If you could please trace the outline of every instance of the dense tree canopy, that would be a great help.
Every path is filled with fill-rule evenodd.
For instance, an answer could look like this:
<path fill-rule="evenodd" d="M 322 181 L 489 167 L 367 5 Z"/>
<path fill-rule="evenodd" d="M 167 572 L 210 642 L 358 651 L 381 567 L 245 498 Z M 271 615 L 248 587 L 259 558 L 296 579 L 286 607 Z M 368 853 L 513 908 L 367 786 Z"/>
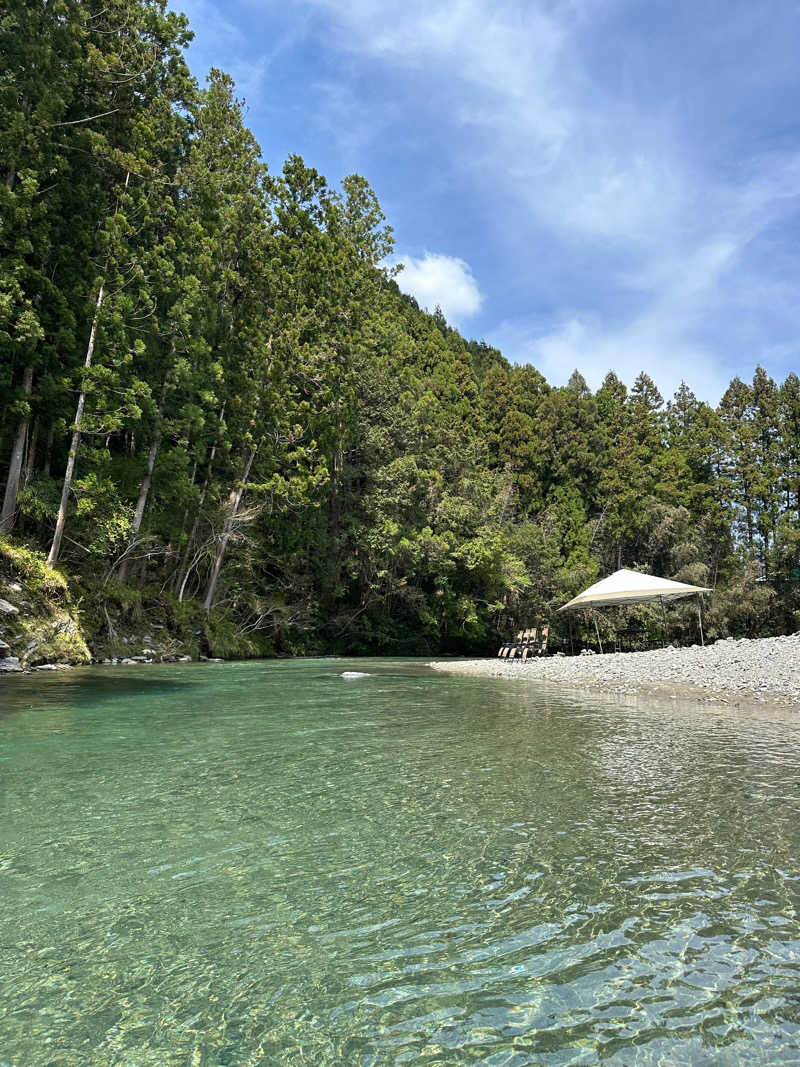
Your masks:
<path fill-rule="evenodd" d="M 667 404 L 645 372 L 627 389 L 612 371 L 594 394 L 577 370 L 564 388 L 551 387 L 533 366 L 513 366 L 485 342 L 469 341 L 401 293 L 386 265 L 393 236 L 369 183 L 353 174 L 334 187 L 296 155 L 272 174 L 263 161 L 229 77 L 214 69 L 199 88 L 182 59 L 189 26 L 161 0 L 10 0 L 0 20 L 0 279 L 0 472 L 4 485 L 0 532 L 38 546 L 78 582 L 95 611 L 109 601 L 202 632 L 209 649 L 243 654 L 319 650 L 416 651 L 490 649 L 501 632 L 549 618 L 558 604 L 617 566 L 635 566 L 714 587 L 711 634 L 781 632 L 800 624 L 800 383 L 793 373 L 780 385 L 758 367 L 750 384 L 734 378 L 715 411 L 683 385 Z M 693 639 L 689 613 L 675 625 Z"/>

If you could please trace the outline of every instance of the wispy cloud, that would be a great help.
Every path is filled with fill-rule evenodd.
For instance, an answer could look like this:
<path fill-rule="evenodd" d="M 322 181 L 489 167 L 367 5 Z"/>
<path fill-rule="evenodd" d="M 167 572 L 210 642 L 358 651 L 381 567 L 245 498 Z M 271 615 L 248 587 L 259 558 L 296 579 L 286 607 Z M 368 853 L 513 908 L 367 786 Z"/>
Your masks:
<path fill-rule="evenodd" d="M 216 63 L 230 69 L 254 107 L 256 133 L 272 155 L 300 149 L 334 178 L 355 168 L 376 184 L 401 246 L 417 252 L 399 279 L 426 307 L 439 303 L 453 322 L 464 321 L 515 359 L 533 359 L 558 380 L 562 363 L 577 364 L 592 381 L 612 366 L 628 377 L 648 368 L 667 391 L 684 376 L 711 400 L 732 373 L 747 373 L 759 359 L 777 376 L 791 369 L 800 322 L 796 293 L 800 287 L 800 157 L 793 104 L 800 86 L 796 61 L 800 32 L 794 4 L 731 0 L 721 21 L 716 0 L 669 0 L 643 5 L 627 0 L 301 0 L 282 6 L 254 0 L 188 0 L 200 67 Z M 449 256 L 418 255 L 425 248 L 446 248 Z"/>
<path fill-rule="evenodd" d="M 258 105 L 261 101 L 271 67 L 276 58 L 301 39 L 305 33 L 306 23 L 299 9 L 293 25 L 283 25 L 278 33 L 273 36 L 260 33 L 248 33 L 248 28 L 236 14 L 233 5 L 221 3 L 217 0 L 172 0 L 171 6 L 187 15 L 195 38 L 189 50 L 193 72 L 201 81 L 211 67 L 221 68 L 231 75 L 236 83 L 237 93 L 251 105 Z"/>
<path fill-rule="evenodd" d="M 464 143 L 463 154 L 482 153 L 471 165 L 492 164 L 493 177 L 502 175 L 528 209 L 549 227 L 624 240 L 669 218 L 676 203 L 686 196 L 680 169 L 672 158 L 668 113 L 641 115 L 634 102 L 611 98 L 588 79 L 580 53 L 592 6 L 567 0 L 501 3 L 479 0 L 397 3 L 357 0 L 341 6 L 336 0 L 305 0 L 308 5 L 328 12 L 339 48 L 420 74 L 434 94 L 432 107 L 447 106 L 449 120 L 472 134 Z M 455 84 L 459 91 L 448 94 L 446 86 Z"/>
<path fill-rule="evenodd" d="M 592 389 L 598 388 L 606 374 L 612 370 L 629 385 L 642 370 L 654 379 L 666 400 L 674 393 L 682 380 L 687 380 L 697 395 L 713 403 L 717 402 L 733 373 L 730 368 L 716 360 L 706 346 L 674 329 L 669 315 L 649 312 L 630 322 L 607 326 L 597 316 L 577 314 L 562 321 L 545 332 L 519 321 L 503 323 L 493 332 L 492 339 L 512 361 L 534 363 L 552 384 L 566 384 L 573 370 L 579 369 Z"/>
<path fill-rule="evenodd" d="M 479 311 L 483 300 L 478 284 L 468 264 L 459 258 L 425 251 L 423 257 L 401 256 L 393 257 L 393 264 L 401 263 L 404 267 L 396 279 L 401 290 L 413 296 L 422 307 L 432 311 L 438 305 L 450 323 L 460 325 Z"/>
<path fill-rule="evenodd" d="M 326 18 L 338 50 L 416 80 L 407 106 L 418 109 L 421 93 L 452 135 L 447 142 L 451 168 L 468 167 L 478 197 L 493 192 L 498 204 L 496 226 L 530 256 L 515 267 L 529 282 L 533 304 L 540 284 L 557 297 L 535 315 L 497 316 L 486 332 L 492 342 L 517 339 L 509 355 L 526 353 L 552 371 L 564 359 L 574 360 L 596 378 L 595 367 L 661 365 L 666 386 L 685 376 L 703 381 L 710 397 L 724 382 L 734 321 L 744 334 L 758 332 L 745 298 L 750 289 L 773 290 L 777 282 L 768 257 L 757 258 L 753 250 L 771 229 L 798 212 L 799 156 L 788 150 L 743 156 L 715 159 L 702 140 L 696 110 L 717 106 L 721 116 L 728 104 L 709 102 L 713 73 L 692 69 L 695 85 L 651 75 L 647 60 L 657 61 L 658 42 L 626 29 L 627 4 L 576 0 L 410 0 L 404 3 L 381 0 L 304 0 Z M 728 26 L 723 47 L 745 48 L 754 30 L 750 15 L 742 33 Z M 767 328 L 762 350 L 752 352 L 752 361 L 780 350 Z M 594 293 L 580 261 L 595 263 L 602 273 Z M 734 78 L 735 65 L 722 53 L 720 77 Z M 795 253 L 789 266 L 800 282 L 800 259 Z M 530 321 L 538 323 L 538 338 L 530 336 Z M 492 316 L 492 300 L 487 298 L 484 319 Z M 718 47 L 711 28 L 707 47 Z M 607 55 L 598 59 L 598 39 Z M 751 67 L 749 85 L 758 77 Z"/>

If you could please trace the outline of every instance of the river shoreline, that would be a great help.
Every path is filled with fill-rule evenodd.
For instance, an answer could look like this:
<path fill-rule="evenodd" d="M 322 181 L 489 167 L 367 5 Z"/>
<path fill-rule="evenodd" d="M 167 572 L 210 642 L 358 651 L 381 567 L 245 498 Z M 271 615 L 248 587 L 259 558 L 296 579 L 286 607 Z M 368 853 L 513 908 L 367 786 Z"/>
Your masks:
<path fill-rule="evenodd" d="M 591 690 L 627 696 L 649 695 L 692 702 L 734 705 L 770 704 L 785 707 L 800 707 L 800 636 L 799 632 L 789 636 L 754 639 L 727 639 L 705 647 L 669 648 L 642 652 L 568 657 L 561 655 L 525 661 L 493 659 L 431 662 L 429 666 L 439 671 L 476 677 L 487 677 L 524 682 L 542 682 L 572 689 Z"/>
<path fill-rule="evenodd" d="M 672 648 L 630 653 L 588 654 L 570 657 L 557 654 L 540 659 L 504 660 L 494 658 L 463 660 L 453 659 L 429 661 L 427 665 L 436 671 L 467 676 L 493 678 L 524 683 L 534 682 L 572 691 L 593 691 L 626 698 L 648 696 L 661 699 L 678 699 L 684 702 L 733 706 L 760 705 L 800 708 L 800 632 L 793 635 L 772 638 L 723 640 L 704 647 Z M 149 657 L 142 656 L 96 662 L 92 666 L 141 666 L 170 662 L 203 664 L 224 662 L 213 657 Z M 70 665 L 60 663 L 21 667 L 15 659 L 0 659 L 0 674 L 21 676 L 41 672 L 69 670 Z"/>

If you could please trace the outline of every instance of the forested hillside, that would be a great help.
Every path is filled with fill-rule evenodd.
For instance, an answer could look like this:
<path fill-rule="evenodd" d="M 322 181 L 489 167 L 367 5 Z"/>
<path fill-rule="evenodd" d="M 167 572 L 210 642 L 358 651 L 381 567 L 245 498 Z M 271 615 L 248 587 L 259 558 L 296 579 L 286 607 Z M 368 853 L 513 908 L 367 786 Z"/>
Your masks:
<path fill-rule="evenodd" d="M 577 370 L 566 387 L 552 388 L 532 366 L 511 366 L 497 350 L 464 337 L 401 293 L 385 263 L 393 238 L 369 183 L 353 174 L 334 186 L 296 156 L 268 170 L 230 78 L 215 69 L 200 88 L 184 63 L 188 23 L 158 0 L 9 0 L 0 20 L 0 363 L 1 551 L 38 550 L 67 578 L 91 647 L 156 623 L 167 634 L 222 656 L 314 651 L 424 652 L 488 650 L 517 625 L 552 619 L 555 606 L 620 565 L 715 587 L 708 622 L 712 636 L 789 632 L 800 627 L 800 383 L 795 373 L 778 385 L 759 367 L 750 384 L 734 379 L 715 411 L 684 386 L 666 404 L 645 372 L 627 389 L 612 371 L 594 395 Z M 694 615 L 677 611 L 675 631 L 693 640 Z"/>

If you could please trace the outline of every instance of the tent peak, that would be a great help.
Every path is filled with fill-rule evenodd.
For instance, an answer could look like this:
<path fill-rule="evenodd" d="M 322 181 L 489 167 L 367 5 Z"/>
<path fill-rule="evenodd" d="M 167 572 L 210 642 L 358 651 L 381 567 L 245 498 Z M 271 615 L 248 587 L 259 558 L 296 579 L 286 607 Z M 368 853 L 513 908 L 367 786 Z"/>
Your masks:
<path fill-rule="evenodd" d="M 670 600 L 710 592 L 710 588 L 691 585 L 624 568 L 622 568 L 595 583 L 557 610 L 561 611 L 605 605 L 629 604 L 659 599 Z"/>

